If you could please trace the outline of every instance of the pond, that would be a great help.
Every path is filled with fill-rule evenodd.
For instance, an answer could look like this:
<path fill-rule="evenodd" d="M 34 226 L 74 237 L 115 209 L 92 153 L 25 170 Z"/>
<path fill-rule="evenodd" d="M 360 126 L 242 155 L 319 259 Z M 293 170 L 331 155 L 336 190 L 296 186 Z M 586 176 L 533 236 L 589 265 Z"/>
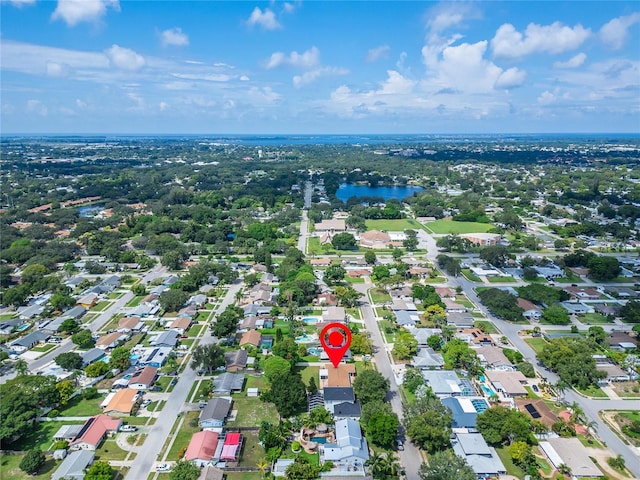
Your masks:
<path fill-rule="evenodd" d="M 360 198 L 363 197 L 382 197 L 385 201 L 393 198 L 395 199 L 402 200 L 416 193 L 422 192 L 425 188 L 418 186 L 383 186 L 373 187 L 361 185 L 357 185 L 341 183 L 336 193 L 337 198 L 344 202 L 348 201 L 349 198 L 354 197 Z"/>
<path fill-rule="evenodd" d="M 105 210 L 103 206 L 98 206 L 94 205 L 92 206 L 83 206 L 78 208 L 79 215 L 80 217 L 84 217 L 86 218 L 95 216 Z"/>

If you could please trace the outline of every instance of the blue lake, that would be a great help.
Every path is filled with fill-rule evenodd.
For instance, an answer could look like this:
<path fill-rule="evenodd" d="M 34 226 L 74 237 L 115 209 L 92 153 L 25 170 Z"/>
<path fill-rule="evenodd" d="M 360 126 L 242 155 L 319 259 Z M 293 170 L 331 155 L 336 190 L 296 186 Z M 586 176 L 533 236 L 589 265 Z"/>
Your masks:
<path fill-rule="evenodd" d="M 425 188 L 417 186 L 396 186 L 390 187 L 384 186 L 372 187 L 360 185 L 356 185 L 343 183 L 339 187 L 336 193 L 336 197 L 344 202 L 345 202 L 352 197 L 382 197 L 385 201 L 393 198 L 395 199 L 402 200 L 416 193 L 422 192 Z"/>

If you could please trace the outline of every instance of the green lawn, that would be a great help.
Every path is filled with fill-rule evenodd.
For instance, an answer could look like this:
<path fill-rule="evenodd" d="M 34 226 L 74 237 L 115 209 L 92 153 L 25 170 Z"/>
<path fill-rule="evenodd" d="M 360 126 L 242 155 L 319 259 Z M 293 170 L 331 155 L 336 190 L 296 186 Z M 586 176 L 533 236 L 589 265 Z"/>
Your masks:
<path fill-rule="evenodd" d="M 44 451 L 49 449 L 49 448 L 53 442 L 53 436 L 60 427 L 64 425 L 77 424 L 83 424 L 82 421 L 48 421 L 44 422 L 38 422 L 34 428 L 15 442 L 8 445 L 8 450 L 24 451 L 29 450 L 34 448 L 38 448 Z"/>
<path fill-rule="evenodd" d="M 275 407 L 272 403 L 264 402 L 259 398 L 253 397 L 248 397 L 243 393 L 232 395 L 233 399 L 232 409 L 237 411 L 237 415 L 234 421 L 227 422 L 229 427 L 254 426 L 259 426 L 262 421 L 268 421 L 272 423 L 278 423 L 279 416 Z"/>
<path fill-rule="evenodd" d="M 297 367 L 304 383 L 307 384 L 309 383 L 311 377 L 314 377 L 317 385 L 319 380 L 319 367 L 313 366 L 308 366 L 303 368 Z"/>
<path fill-rule="evenodd" d="M 384 290 L 379 288 L 375 288 L 370 291 L 370 295 L 373 302 L 374 303 L 382 303 L 389 302 L 391 301 L 391 297 L 389 293 L 388 293 Z"/>
<path fill-rule="evenodd" d="M 139 334 L 133 335 L 123 346 L 124 348 L 128 348 L 130 349 L 137 345 L 145 336 L 144 332 Z"/>
<path fill-rule="evenodd" d="M 244 467 L 256 467 L 260 460 L 265 457 L 265 452 L 263 447 L 259 444 L 258 433 L 257 431 L 243 431 L 244 441 L 239 466 Z"/>
<path fill-rule="evenodd" d="M 226 472 L 225 477 L 228 480 L 260 480 L 263 478 L 262 473 L 258 471 L 259 472 Z"/>
<path fill-rule="evenodd" d="M 348 314 L 352 316 L 356 319 L 361 319 L 360 310 L 359 308 L 347 308 L 346 310 L 347 314 Z"/>
<path fill-rule="evenodd" d="M 104 399 L 104 395 L 98 398 L 88 399 L 83 399 L 81 395 L 78 395 L 70 400 L 66 406 L 59 408 L 59 416 L 72 417 L 85 417 L 96 415 L 101 413 L 100 403 Z"/>
<path fill-rule="evenodd" d="M 487 279 L 490 283 L 510 283 L 515 282 L 515 279 L 511 276 L 506 275 L 508 276 L 488 276 Z"/>
<path fill-rule="evenodd" d="M 9 313 L 7 314 L 0 314 L 0 320 L 6 320 L 14 318 L 17 316 L 17 313 Z"/>
<path fill-rule="evenodd" d="M 96 461 L 101 460 L 105 461 L 116 460 L 116 461 L 125 460 L 130 451 L 121 449 L 117 444 L 115 438 L 107 438 L 102 444 L 99 449 L 95 451 L 96 458 L 95 459 Z M 135 458 L 135 453 L 132 453 L 131 459 Z"/>
<path fill-rule="evenodd" d="M 441 219 L 433 222 L 429 222 L 425 225 L 436 234 L 455 234 L 478 233 L 485 233 L 495 227 L 491 224 L 489 224 L 474 222 L 459 222 Z"/>
<path fill-rule="evenodd" d="M 55 348 L 56 348 L 57 345 L 53 344 L 47 344 L 39 346 L 38 346 L 31 349 L 31 351 L 40 352 L 47 352 Z"/>
<path fill-rule="evenodd" d="M 203 329 L 204 328 L 206 328 L 206 325 L 194 325 L 188 330 L 187 335 L 189 337 L 195 337 L 199 336 Z"/>
<path fill-rule="evenodd" d="M 47 460 L 43 466 L 39 471 L 37 475 L 29 475 L 19 469 L 19 465 L 24 455 L 2 455 L 0 458 L 0 478 L 10 480 L 39 480 L 50 479 L 55 470 L 60 462 L 57 462 L 50 457 L 47 457 Z"/>
<path fill-rule="evenodd" d="M 519 467 L 514 464 L 508 451 L 508 447 L 503 447 L 499 448 L 495 448 L 506 469 L 508 474 L 512 475 L 520 479 L 523 479 L 526 473 Z"/>
<path fill-rule="evenodd" d="M 381 332 L 384 336 L 387 343 L 392 343 L 394 340 L 394 335 L 393 331 L 389 333 L 387 331 L 388 328 L 392 328 L 392 323 L 386 320 L 380 320 L 378 323 Z"/>
<path fill-rule="evenodd" d="M 539 354 L 547 343 L 547 342 L 544 338 L 538 337 L 534 337 L 536 338 L 527 338 L 526 337 L 525 342 L 529 344 L 536 354 Z"/>
<path fill-rule="evenodd" d="M 111 304 L 111 302 L 109 301 L 101 301 L 91 308 L 90 311 L 94 312 L 103 311 L 107 309 Z"/>
<path fill-rule="evenodd" d="M 145 296 L 136 296 L 130 301 L 126 304 L 126 307 L 137 307 L 140 303 L 144 297 Z"/>
<path fill-rule="evenodd" d="M 475 327 L 480 329 L 484 332 L 488 334 L 497 334 L 499 333 L 492 322 L 488 321 L 475 321 L 474 324 Z"/>
<path fill-rule="evenodd" d="M 602 398 L 608 398 L 608 395 L 603 392 L 600 387 L 594 387 L 592 386 L 586 389 L 578 389 L 576 386 L 576 390 L 583 394 L 584 395 L 589 397 Z"/>
<path fill-rule="evenodd" d="M 423 226 L 418 222 L 412 219 L 394 219 L 390 220 L 366 220 L 366 226 L 368 230 L 394 231 L 417 230 L 422 230 Z"/>
<path fill-rule="evenodd" d="M 461 272 L 464 277 L 468 280 L 474 282 L 482 282 L 480 278 L 476 275 L 469 269 L 461 269 Z"/>
<path fill-rule="evenodd" d="M 178 460 L 178 454 L 182 448 L 186 448 L 191 440 L 192 435 L 200 431 L 197 421 L 200 413 L 199 411 L 190 411 L 183 414 L 186 415 L 180 429 L 177 433 L 173 444 L 167 455 L 167 460 L 171 461 Z M 191 421 L 195 419 L 195 423 Z"/>
<path fill-rule="evenodd" d="M 588 313 L 583 315 L 580 319 L 581 323 L 588 324 L 604 324 L 611 323 L 609 318 L 599 313 Z"/>

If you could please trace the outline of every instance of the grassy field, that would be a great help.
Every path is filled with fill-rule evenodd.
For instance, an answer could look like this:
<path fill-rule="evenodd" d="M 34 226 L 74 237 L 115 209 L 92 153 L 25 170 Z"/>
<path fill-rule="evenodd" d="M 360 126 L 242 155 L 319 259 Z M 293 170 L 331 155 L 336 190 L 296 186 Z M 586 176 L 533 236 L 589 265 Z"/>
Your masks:
<path fill-rule="evenodd" d="M 487 279 L 490 283 L 510 283 L 515 282 L 515 279 L 511 276 L 506 275 L 508 276 L 488 276 Z"/>
<path fill-rule="evenodd" d="M 144 297 L 145 296 L 136 296 L 126 304 L 126 307 L 137 307 L 140 303 Z"/>
<path fill-rule="evenodd" d="M 426 227 L 436 234 L 455 234 L 478 233 L 485 233 L 495 227 L 491 224 L 489 224 L 474 222 L 459 222 L 441 219 L 433 222 L 427 222 Z"/>
<path fill-rule="evenodd" d="M 586 389 L 578 389 L 576 386 L 576 390 L 583 394 L 584 395 L 589 397 L 600 398 L 608 398 L 608 395 L 598 387 L 594 387 L 592 386 Z"/>
<path fill-rule="evenodd" d="M 47 451 L 53 442 L 53 436 L 61 426 L 73 424 L 83 424 L 82 421 L 48 421 L 46 422 L 38 422 L 35 427 L 13 444 L 8 445 L 8 450 L 24 451 L 36 448 Z"/>
<path fill-rule="evenodd" d="M 263 478 L 262 473 L 258 471 L 259 472 L 227 472 L 224 477 L 228 480 L 260 480 Z"/>
<path fill-rule="evenodd" d="M 202 332 L 203 328 L 206 328 L 206 325 L 201 324 L 203 325 L 194 325 L 188 330 L 187 335 L 189 337 L 197 337 Z"/>
<path fill-rule="evenodd" d="M 98 312 L 106 310 L 111 304 L 111 302 L 106 300 L 104 301 L 98 302 L 97 304 L 90 309 L 90 311 L 94 312 Z"/>
<path fill-rule="evenodd" d="M 275 407 L 272 403 L 264 402 L 258 398 L 252 397 L 247 397 L 244 393 L 232 395 L 233 399 L 232 409 L 238 411 L 235 420 L 227 422 L 229 427 L 250 426 L 259 426 L 262 421 L 268 421 L 272 423 L 278 423 L 279 416 Z M 198 414 L 199 412 L 194 412 Z"/>
<path fill-rule="evenodd" d="M 492 322 L 488 321 L 477 321 L 473 323 L 475 327 L 480 329 L 484 332 L 488 334 L 497 334 L 499 333 Z"/>
<path fill-rule="evenodd" d="M 125 459 L 129 453 L 129 451 L 121 449 L 117 444 L 115 438 L 107 438 L 102 444 L 99 449 L 94 452 L 96 456 L 95 460 L 101 460 L 105 461 L 116 460 L 125 460 Z M 135 453 L 129 458 L 130 459 L 135 458 Z"/>
<path fill-rule="evenodd" d="M 244 443 L 241 454 L 239 466 L 244 467 L 256 467 L 260 460 L 265 457 L 265 452 L 263 447 L 259 444 L 258 433 L 257 431 L 243 431 Z"/>
<path fill-rule="evenodd" d="M 0 458 L 0 478 L 10 480 L 39 480 L 50 479 L 57 466 L 61 462 L 57 462 L 49 457 L 43 466 L 39 471 L 37 475 L 29 475 L 19 469 L 19 465 L 24 455 L 2 455 Z"/>
<path fill-rule="evenodd" d="M 391 296 L 385 290 L 378 288 L 377 288 L 370 291 L 371 300 L 375 303 L 381 303 L 390 302 L 391 300 Z"/>
<path fill-rule="evenodd" d="M 395 220 L 366 220 L 366 226 L 368 230 L 394 231 L 415 230 L 421 230 L 423 229 L 422 225 L 418 222 L 412 219 L 397 219 Z"/>
<path fill-rule="evenodd" d="M 79 395 L 70 400 L 68 404 L 64 407 L 59 408 L 60 416 L 80 416 L 78 417 L 96 415 L 101 413 L 100 403 L 104 397 L 89 399 L 84 399 Z"/>
<path fill-rule="evenodd" d="M 180 429 L 177 433 L 173 444 L 167 455 L 167 460 L 171 461 L 178 460 L 178 454 L 182 448 L 187 447 L 191 439 L 192 435 L 200 431 L 197 421 L 200 413 L 199 411 L 189 411 L 182 415 L 186 415 Z M 191 421 L 195 419 L 195 423 Z"/>
<path fill-rule="evenodd" d="M 599 313 L 588 313 L 583 315 L 580 319 L 581 323 L 593 325 L 611 323 L 609 318 Z"/>
<path fill-rule="evenodd" d="M 536 354 L 539 354 L 547 343 L 546 340 L 540 337 L 536 337 L 538 338 L 527 338 L 526 337 L 525 342 L 529 344 Z"/>
<path fill-rule="evenodd" d="M 481 279 L 477 276 L 469 269 L 461 269 L 461 272 L 464 277 L 468 280 L 473 282 L 477 282 L 481 283 Z"/>
<path fill-rule="evenodd" d="M 524 478 L 525 472 L 519 467 L 514 464 L 510 455 L 507 447 L 503 447 L 495 449 L 506 468 L 508 474 L 512 475 L 520 479 Z"/>

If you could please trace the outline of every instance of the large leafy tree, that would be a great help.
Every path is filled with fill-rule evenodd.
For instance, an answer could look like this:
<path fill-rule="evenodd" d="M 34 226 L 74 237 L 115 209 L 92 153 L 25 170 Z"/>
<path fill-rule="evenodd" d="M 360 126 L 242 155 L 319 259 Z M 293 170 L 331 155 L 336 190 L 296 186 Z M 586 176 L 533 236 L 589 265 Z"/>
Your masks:
<path fill-rule="evenodd" d="M 473 349 L 471 349 L 467 343 L 460 339 L 453 339 L 445 344 L 442 348 L 443 357 L 447 365 L 454 368 L 467 370 L 470 374 L 475 375 L 481 372 L 481 367 L 479 359 Z"/>
<path fill-rule="evenodd" d="M 415 400 L 404 408 L 404 423 L 407 434 L 412 440 L 416 444 L 426 451 L 432 453 L 447 448 L 450 444 L 450 440 L 452 417 L 451 411 L 441 403 L 438 399 L 431 396 L 424 396 Z"/>
<path fill-rule="evenodd" d="M 436 452 L 429 456 L 429 463 L 422 463 L 419 474 L 421 480 L 476 480 L 477 476 L 471 467 L 467 464 L 465 460 L 447 450 Z"/>
<path fill-rule="evenodd" d="M 365 370 L 356 377 L 353 384 L 354 393 L 363 405 L 376 400 L 383 401 L 389 388 L 389 380 L 385 378 L 378 372 L 374 370 Z"/>
<path fill-rule="evenodd" d="M 291 369 L 291 362 L 281 357 L 276 355 L 272 355 L 265 360 L 263 367 L 265 377 L 271 382 L 276 376 L 281 375 L 288 375 Z"/>
<path fill-rule="evenodd" d="M 481 250 L 479 255 L 481 259 L 490 264 L 498 268 L 504 266 L 510 258 L 507 248 L 501 245 L 494 245 L 485 247 Z"/>
<path fill-rule="evenodd" d="M 270 383 L 270 390 L 262 393 L 260 398 L 264 401 L 273 402 L 281 417 L 286 418 L 293 416 L 302 412 L 307 406 L 306 387 L 299 373 L 296 372 L 292 374 L 277 374 Z"/>
<path fill-rule="evenodd" d="M 95 461 L 88 470 L 84 480 L 112 480 L 115 471 L 110 465 L 107 461 Z"/>
<path fill-rule="evenodd" d="M 567 310 L 559 304 L 554 304 L 556 305 L 551 305 L 544 310 L 542 316 L 542 320 L 547 323 L 555 325 L 566 325 L 571 322 L 569 314 Z"/>
<path fill-rule="evenodd" d="M 208 344 L 204 345 L 200 345 L 193 350 L 191 366 L 194 370 L 202 369 L 208 372 L 213 372 L 219 367 L 225 364 L 224 352 L 220 346 L 216 344 Z"/>
<path fill-rule="evenodd" d="M 119 369 L 122 371 L 127 369 L 130 365 L 130 349 L 122 346 L 114 348 L 114 349 L 111 353 L 109 364 L 111 368 Z"/>
<path fill-rule="evenodd" d="M 2 421 L 0 425 L 0 441 L 3 445 L 11 438 L 18 437 L 30 430 L 33 422 L 45 406 L 55 406 L 60 400 L 60 396 L 56 386 L 56 379 L 52 376 L 30 375 L 21 375 L 0 385 L 0 417 Z"/>
<path fill-rule="evenodd" d="M 323 274 L 323 278 L 328 285 L 334 285 L 344 280 L 344 277 L 347 271 L 340 265 L 332 265 L 327 267 Z"/>
<path fill-rule="evenodd" d="M 336 286 L 334 290 L 337 299 L 342 306 L 347 307 L 353 307 L 357 305 L 358 301 L 363 295 L 363 294 L 357 291 L 350 285 L 344 286 Z"/>
<path fill-rule="evenodd" d="M 356 241 L 353 235 L 347 232 L 343 233 L 336 234 L 333 238 L 332 242 L 332 246 L 337 250 L 353 250 L 356 246 Z"/>
<path fill-rule="evenodd" d="M 90 330 L 86 329 L 83 329 L 72 335 L 72 342 L 81 348 L 90 348 L 94 346 L 95 342 L 93 338 Z"/>
<path fill-rule="evenodd" d="M 534 441 L 531 431 L 531 423 L 528 417 L 524 413 L 501 406 L 497 406 L 486 410 L 480 414 L 477 418 L 476 426 L 488 443 L 495 445 L 504 444 L 508 442 L 519 441 L 530 443 Z"/>
<path fill-rule="evenodd" d="M 55 358 L 55 363 L 66 370 L 70 371 L 82 368 L 83 364 L 81 355 L 75 352 L 68 352 L 57 355 Z"/>
<path fill-rule="evenodd" d="M 396 437 L 398 432 L 399 421 L 397 415 L 394 413 L 389 414 L 383 413 L 376 413 L 369 418 L 365 428 L 367 436 L 372 443 L 380 447 L 389 449 L 394 446 Z"/>
<path fill-rule="evenodd" d="M 225 337 L 234 333 L 237 329 L 238 322 L 243 316 L 243 310 L 235 305 L 230 305 L 218 316 L 211 328 L 212 334 L 217 337 Z"/>
<path fill-rule="evenodd" d="M 542 350 L 538 355 L 538 359 L 545 365 L 556 372 L 565 383 L 580 388 L 586 388 L 597 385 L 598 381 L 606 376 L 605 372 L 597 370 L 594 358 L 592 356 L 594 352 L 593 344 L 590 340 L 579 338 L 558 338 L 552 340 L 545 344 Z"/>
<path fill-rule="evenodd" d="M 199 467 L 188 461 L 184 460 L 178 460 L 171 471 L 170 476 L 170 480 L 196 480 L 199 476 L 201 472 Z"/>
<path fill-rule="evenodd" d="M 632 323 L 640 323 L 640 301 L 636 300 L 632 300 L 623 305 L 620 309 L 620 315 L 625 322 Z"/>
<path fill-rule="evenodd" d="M 166 311 L 172 311 L 172 312 L 180 310 L 188 299 L 189 297 L 188 293 L 184 292 L 183 290 L 177 289 L 171 289 L 163 292 L 158 299 L 161 307 Z"/>
<path fill-rule="evenodd" d="M 19 468 L 23 471 L 31 475 L 35 474 L 44 464 L 46 460 L 45 454 L 39 449 L 33 449 L 28 451 L 19 464 Z"/>

